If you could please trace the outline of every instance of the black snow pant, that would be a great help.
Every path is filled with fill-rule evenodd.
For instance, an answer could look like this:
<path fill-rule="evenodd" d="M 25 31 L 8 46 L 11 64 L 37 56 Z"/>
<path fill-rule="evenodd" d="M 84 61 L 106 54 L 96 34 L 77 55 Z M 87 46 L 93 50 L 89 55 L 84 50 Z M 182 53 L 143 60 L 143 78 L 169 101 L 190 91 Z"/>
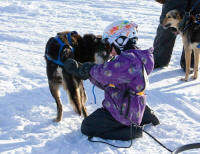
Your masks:
<path fill-rule="evenodd" d="M 143 127 L 141 126 L 131 126 L 133 127 L 124 125 L 114 119 L 111 115 L 107 110 L 103 108 L 99 108 L 94 112 L 83 120 L 81 127 L 81 132 L 86 135 L 90 137 L 99 137 L 105 139 L 118 140 L 122 140 L 124 141 L 136 138 L 142 137 L 142 131 Z M 145 109 L 144 115 L 143 118 L 141 125 L 143 125 L 151 123 L 152 121 L 151 111 L 149 107 L 147 106 Z M 156 117 L 157 123 L 155 124 L 159 124 L 159 123 L 158 119 Z M 132 133 L 131 131 L 132 129 Z"/>
<path fill-rule="evenodd" d="M 160 23 L 157 29 L 156 38 L 155 36 L 153 47 L 154 45 L 154 54 L 153 52 L 155 64 L 154 66 L 155 68 L 167 66 L 169 64 L 171 57 L 173 49 L 175 43 L 176 35 L 173 34 L 170 28 L 168 29 L 163 29 L 163 28 Z"/>
<path fill-rule="evenodd" d="M 163 29 L 163 27 L 161 25 L 164 19 L 167 12 L 174 9 L 182 9 L 182 10 L 186 9 L 187 4 L 187 0 L 176 1 L 172 0 L 166 0 L 166 1 L 162 8 L 162 12 L 160 18 L 160 23 L 157 29 L 156 36 L 154 40 L 153 47 L 154 45 L 154 52 L 155 68 L 167 66 L 169 64 L 171 57 L 172 53 L 176 38 L 176 35 L 172 33 L 171 29 Z M 185 70 L 185 54 L 183 49 L 180 63 L 181 67 Z M 194 56 L 192 53 L 191 66 L 192 68 L 194 64 Z M 194 3 L 193 1 L 192 4 Z"/>

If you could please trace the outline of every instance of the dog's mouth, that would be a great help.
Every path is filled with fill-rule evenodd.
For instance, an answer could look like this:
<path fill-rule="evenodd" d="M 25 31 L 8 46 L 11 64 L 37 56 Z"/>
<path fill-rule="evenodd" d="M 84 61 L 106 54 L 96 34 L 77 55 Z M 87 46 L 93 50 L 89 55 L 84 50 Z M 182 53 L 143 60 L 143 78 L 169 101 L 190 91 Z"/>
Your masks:
<path fill-rule="evenodd" d="M 170 22 L 169 24 L 163 25 L 164 30 L 165 29 L 167 29 L 171 26 Z"/>
<path fill-rule="evenodd" d="M 172 27 L 170 28 L 173 34 L 178 35 L 179 33 L 176 28 Z"/>
<path fill-rule="evenodd" d="M 165 30 L 168 29 L 170 29 L 173 34 L 178 35 L 179 33 L 177 29 L 173 27 L 172 28 L 170 22 L 169 24 L 163 25 L 162 26 Z"/>

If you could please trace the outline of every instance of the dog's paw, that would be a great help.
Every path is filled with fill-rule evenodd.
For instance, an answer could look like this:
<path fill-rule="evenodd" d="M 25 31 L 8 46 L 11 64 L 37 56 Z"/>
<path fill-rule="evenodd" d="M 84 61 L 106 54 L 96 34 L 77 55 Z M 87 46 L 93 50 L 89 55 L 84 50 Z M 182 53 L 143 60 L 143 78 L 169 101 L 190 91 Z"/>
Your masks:
<path fill-rule="evenodd" d="M 195 80 L 199 77 L 195 75 L 191 77 L 193 78 L 191 79 Z"/>
<path fill-rule="evenodd" d="M 188 81 L 188 78 L 182 78 L 179 80 L 184 81 Z"/>
<path fill-rule="evenodd" d="M 53 122 L 60 122 L 62 120 L 58 118 L 55 119 L 53 119 Z"/>

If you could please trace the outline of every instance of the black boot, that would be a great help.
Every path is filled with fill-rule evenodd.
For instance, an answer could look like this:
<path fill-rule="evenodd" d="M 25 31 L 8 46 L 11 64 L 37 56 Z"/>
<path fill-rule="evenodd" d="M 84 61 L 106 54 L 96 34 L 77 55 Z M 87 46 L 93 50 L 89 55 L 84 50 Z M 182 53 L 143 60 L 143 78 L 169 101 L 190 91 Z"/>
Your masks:
<path fill-rule="evenodd" d="M 180 62 L 181 67 L 184 71 L 184 73 L 186 68 L 185 57 L 185 53 L 184 49 L 183 49 Z M 193 68 L 194 68 L 194 54 L 192 51 L 191 59 L 191 63 L 190 67 Z M 194 72 L 192 70 L 191 69 L 190 73 Z"/>
<path fill-rule="evenodd" d="M 157 124 L 161 124 L 160 123 L 157 117 L 154 113 L 155 112 L 151 111 L 151 121 L 154 126 L 159 125 Z"/>
<path fill-rule="evenodd" d="M 153 110 L 152 110 L 147 106 L 146 105 L 143 117 L 141 124 L 141 126 L 145 125 L 146 124 L 150 124 L 151 123 L 155 126 L 161 123 L 159 121 L 158 119 L 154 113 Z"/>
<path fill-rule="evenodd" d="M 132 139 L 137 138 L 139 138 L 143 136 L 143 126 L 138 126 L 140 127 L 136 126 L 129 126 L 133 128 L 131 128 L 132 130 L 132 138 L 131 136 Z"/>

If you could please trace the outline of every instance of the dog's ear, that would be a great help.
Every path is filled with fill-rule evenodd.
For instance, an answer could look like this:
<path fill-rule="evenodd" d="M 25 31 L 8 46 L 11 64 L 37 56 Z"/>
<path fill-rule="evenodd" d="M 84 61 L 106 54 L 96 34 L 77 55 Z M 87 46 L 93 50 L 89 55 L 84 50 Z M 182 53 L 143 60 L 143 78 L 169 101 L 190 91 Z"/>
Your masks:
<path fill-rule="evenodd" d="M 97 38 L 102 38 L 102 35 L 96 35 Z"/>
<path fill-rule="evenodd" d="M 155 0 L 155 1 L 161 3 L 159 4 L 164 4 L 166 0 Z"/>
<path fill-rule="evenodd" d="M 87 47 L 94 46 L 96 43 L 96 36 L 93 34 L 84 34 L 84 36 L 82 38 L 82 43 L 84 47 L 89 48 Z"/>
<path fill-rule="evenodd" d="M 102 36 L 100 35 L 96 35 L 95 38 L 96 36 L 95 41 L 96 43 L 100 42 L 102 38 Z"/>

